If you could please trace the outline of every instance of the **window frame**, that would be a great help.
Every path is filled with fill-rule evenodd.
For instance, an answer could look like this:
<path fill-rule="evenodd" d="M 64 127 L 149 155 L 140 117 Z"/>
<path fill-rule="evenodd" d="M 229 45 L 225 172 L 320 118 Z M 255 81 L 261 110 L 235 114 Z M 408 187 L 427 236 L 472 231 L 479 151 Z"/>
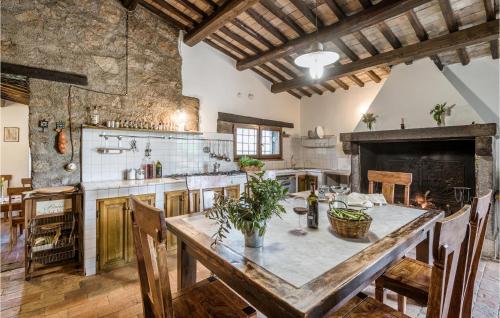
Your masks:
<path fill-rule="evenodd" d="M 235 161 L 239 160 L 241 157 L 246 156 L 253 158 L 265 160 L 282 160 L 283 156 L 283 134 L 282 127 L 261 125 L 234 123 L 233 126 L 233 152 Z M 257 149 L 257 155 L 249 155 L 245 154 L 239 155 L 237 153 L 237 128 L 248 128 L 257 130 L 257 139 L 256 143 Z M 262 152 L 262 139 L 261 134 L 262 130 L 275 131 L 279 132 L 279 154 L 263 155 Z"/>

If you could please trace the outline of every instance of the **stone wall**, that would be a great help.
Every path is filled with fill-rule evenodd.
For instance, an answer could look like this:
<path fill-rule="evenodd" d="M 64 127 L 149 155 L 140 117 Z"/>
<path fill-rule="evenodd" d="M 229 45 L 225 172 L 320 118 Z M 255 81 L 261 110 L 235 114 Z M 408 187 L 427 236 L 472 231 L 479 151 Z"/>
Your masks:
<path fill-rule="evenodd" d="M 81 125 L 88 122 L 88 110 L 96 106 L 100 107 L 101 121 L 121 119 L 145 120 L 151 122 L 166 121 L 180 105 L 188 114 L 187 129 L 198 130 L 198 117 L 199 105 L 198 100 L 182 97 L 181 60 L 178 49 L 178 31 L 162 21 L 156 16 L 140 6 L 133 12 L 128 13 L 117 0 L 51 0 L 40 0 L 26 1 L 8 0 L 2 1 L 1 24 L 1 61 L 87 75 L 89 84 L 84 89 L 66 84 L 49 81 L 30 79 L 30 139 L 33 185 L 37 187 L 80 183 L 80 165 L 75 173 L 66 172 L 63 167 L 71 159 L 71 148 L 69 142 L 69 129 L 67 128 L 68 152 L 63 156 L 55 150 L 55 121 L 63 121 L 68 128 L 71 115 L 75 163 L 80 164 L 80 154 Z M 49 121 L 50 128 L 43 133 L 38 127 L 38 122 L 41 118 Z"/>

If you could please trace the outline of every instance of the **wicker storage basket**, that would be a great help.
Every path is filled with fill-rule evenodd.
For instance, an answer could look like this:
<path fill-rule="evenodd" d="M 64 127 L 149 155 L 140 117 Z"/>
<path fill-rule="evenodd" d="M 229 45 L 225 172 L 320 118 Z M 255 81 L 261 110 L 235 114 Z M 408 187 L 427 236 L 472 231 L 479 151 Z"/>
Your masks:
<path fill-rule="evenodd" d="M 369 215 L 367 220 L 351 220 L 343 219 L 333 216 L 328 212 L 328 217 L 333 230 L 336 233 L 340 236 L 350 238 L 364 238 L 368 234 L 372 219 Z"/>

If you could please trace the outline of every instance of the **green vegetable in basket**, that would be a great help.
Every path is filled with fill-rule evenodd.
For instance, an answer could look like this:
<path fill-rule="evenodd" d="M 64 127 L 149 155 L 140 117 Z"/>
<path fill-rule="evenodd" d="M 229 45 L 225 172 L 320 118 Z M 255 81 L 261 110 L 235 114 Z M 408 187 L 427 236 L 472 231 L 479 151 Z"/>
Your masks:
<path fill-rule="evenodd" d="M 342 208 L 331 208 L 329 212 L 331 216 L 341 219 L 347 220 L 360 221 L 365 221 L 370 220 L 370 216 L 364 212 L 362 211 L 355 210 Z"/>

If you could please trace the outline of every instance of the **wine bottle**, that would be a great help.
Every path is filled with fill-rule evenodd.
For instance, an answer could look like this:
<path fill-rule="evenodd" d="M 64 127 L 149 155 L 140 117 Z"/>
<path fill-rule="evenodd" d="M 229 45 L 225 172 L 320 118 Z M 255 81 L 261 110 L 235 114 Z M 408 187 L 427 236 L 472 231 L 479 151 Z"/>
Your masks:
<path fill-rule="evenodd" d="M 162 165 L 159 160 L 158 162 L 157 160 L 156 167 L 156 178 L 162 178 Z"/>
<path fill-rule="evenodd" d="M 319 206 L 318 197 L 315 193 L 315 185 L 312 181 L 311 186 L 311 192 L 308 197 L 307 200 L 308 204 L 307 225 L 310 228 L 318 229 L 318 218 L 319 214 L 318 209 Z"/>

